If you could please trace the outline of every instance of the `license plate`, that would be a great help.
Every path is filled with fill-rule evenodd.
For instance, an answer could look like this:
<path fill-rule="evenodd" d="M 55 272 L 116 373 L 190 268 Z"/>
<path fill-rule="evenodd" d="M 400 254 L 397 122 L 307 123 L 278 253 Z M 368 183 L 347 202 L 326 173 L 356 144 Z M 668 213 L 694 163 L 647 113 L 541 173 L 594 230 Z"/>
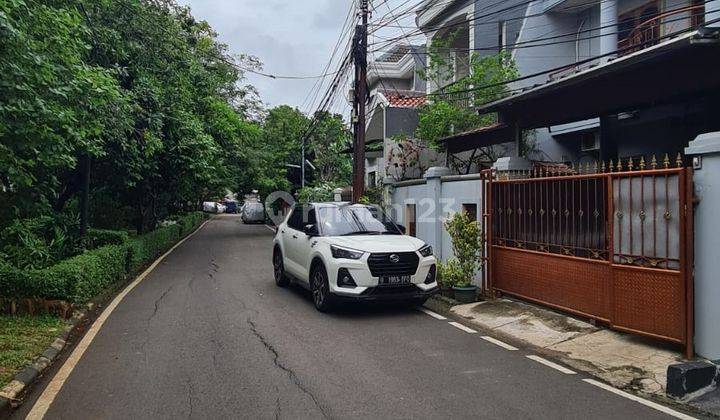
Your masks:
<path fill-rule="evenodd" d="M 396 285 L 409 284 L 411 281 L 411 276 L 388 276 L 386 277 L 381 277 L 379 283 L 379 284 L 384 285 Z"/>

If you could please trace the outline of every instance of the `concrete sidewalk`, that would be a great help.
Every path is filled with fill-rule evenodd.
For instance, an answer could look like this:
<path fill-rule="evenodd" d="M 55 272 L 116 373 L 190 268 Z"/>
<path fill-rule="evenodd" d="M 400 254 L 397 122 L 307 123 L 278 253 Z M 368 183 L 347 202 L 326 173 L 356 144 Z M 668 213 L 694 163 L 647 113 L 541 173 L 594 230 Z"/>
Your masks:
<path fill-rule="evenodd" d="M 617 387 L 660 396 L 665 396 L 667 366 L 683 360 L 680 351 L 672 345 L 638 336 L 597 327 L 590 323 L 556 312 L 533 305 L 508 299 L 500 299 L 470 304 L 453 306 L 450 311 L 483 329 L 491 330 L 497 334 L 538 347 L 567 364 L 581 370 L 587 371 Z"/>

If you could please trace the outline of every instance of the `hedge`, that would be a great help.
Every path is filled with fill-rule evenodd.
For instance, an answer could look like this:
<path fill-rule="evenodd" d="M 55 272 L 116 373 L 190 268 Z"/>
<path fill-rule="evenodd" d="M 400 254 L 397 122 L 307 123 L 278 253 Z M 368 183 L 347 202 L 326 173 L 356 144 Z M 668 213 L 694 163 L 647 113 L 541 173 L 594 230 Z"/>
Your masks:
<path fill-rule="evenodd" d="M 65 300 L 74 303 L 85 303 L 113 284 L 124 279 L 129 274 L 134 274 L 145 265 L 159 256 L 202 223 L 204 215 L 198 212 L 185 215 L 178 218 L 179 223 L 158 229 L 145 235 L 130 239 L 113 231 L 95 231 L 99 242 L 119 242 L 114 244 L 102 246 L 64 260 L 50 267 L 43 269 L 22 270 L 0 261 L 0 298 L 20 299 L 27 298 Z"/>
<path fill-rule="evenodd" d="M 91 249 L 98 248 L 107 245 L 118 245 L 126 243 L 130 237 L 126 231 L 122 231 L 102 229 L 88 229 L 86 237 L 87 246 Z"/>

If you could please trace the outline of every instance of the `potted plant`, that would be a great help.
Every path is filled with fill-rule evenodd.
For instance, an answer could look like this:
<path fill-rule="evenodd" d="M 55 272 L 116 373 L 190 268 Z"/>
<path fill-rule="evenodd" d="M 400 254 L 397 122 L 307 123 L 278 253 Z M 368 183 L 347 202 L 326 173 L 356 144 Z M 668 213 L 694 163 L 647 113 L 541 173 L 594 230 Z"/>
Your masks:
<path fill-rule="evenodd" d="M 437 280 L 440 290 L 440 295 L 454 299 L 454 293 L 452 279 L 453 278 L 451 273 L 447 272 L 446 265 L 441 261 L 437 261 Z"/>
<path fill-rule="evenodd" d="M 476 273 L 481 266 L 480 257 L 482 246 L 482 235 L 479 225 L 476 220 L 471 220 L 468 214 L 460 211 L 445 221 L 445 227 L 451 239 L 454 257 L 442 265 L 442 278 L 453 285 L 454 298 L 462 303 L 468 303 L 475 302 L 477 297 L 477 286 L 472 283 Z"/>

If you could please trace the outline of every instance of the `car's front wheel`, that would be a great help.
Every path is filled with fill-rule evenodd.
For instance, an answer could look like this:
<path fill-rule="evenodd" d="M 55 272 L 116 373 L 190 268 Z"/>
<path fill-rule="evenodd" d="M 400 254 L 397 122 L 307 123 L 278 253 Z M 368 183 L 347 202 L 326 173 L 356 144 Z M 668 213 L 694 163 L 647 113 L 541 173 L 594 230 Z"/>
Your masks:
<path fill-rule="evenodd" d="M 331 309 L 332 303 L 332 296 L 329 290 L 328 276 L 325 267 L 321 264 L 315 264 L 311 273 L 311 288 L 314 305 L 318 311 L 325 312 Z"/>
<path fill-rule="evenodd" d="M 289 280 L 284 270 L 284 266 L 282 253 L 279 249 L 275 249 L 273 256 L 273 261 L 274 277 L 276 284 L 281 287 L 285 287 L 289 284 Z"/>

